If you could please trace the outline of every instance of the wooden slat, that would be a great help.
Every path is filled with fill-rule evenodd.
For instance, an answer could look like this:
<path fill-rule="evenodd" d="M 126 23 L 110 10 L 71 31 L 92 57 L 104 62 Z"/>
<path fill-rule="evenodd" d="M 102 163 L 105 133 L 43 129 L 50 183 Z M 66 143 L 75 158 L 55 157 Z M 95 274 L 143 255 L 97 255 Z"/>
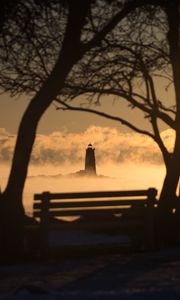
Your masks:
<path fill-rule="evenodd" d="M 53 223 L 52 227 L 55 226 L 58 228 L 58 225 L 63 226 L 64 226 L 64 230 L 68 224 L 69 228 L 70 226 L 72 230 L 79 227 L 84 230 L 86 227 L 93 228 L 104 229 L 105 227 L 106 231 L 108 229 L 115 228 L 117 229 L 121 224 L 128 225 L 138 224 L 142 224 L 143 220 L 144 219 L 123 219 L 115 217 L 112 217 L 110 223 L 109 220 L 105 218 L 100 220 L 100 222 L 93 222 L 87 218 L 88 219 L 83 219 L 83 221 L 69 222 L 61 222 Z M 57 227 L 56 225 L 57 223 Z"/>
<path fill-rule="evenodd" d="M 102 231 L 107 234 L 108 234 L 108 232 L 114 233 L 120 231 L 118 230 L 123 230 L 128 227 L 132 229 L 130 231 L 137 230 L 137 226 L 141 226 L 142 228 L 144 220 L 142 219 L 122 219 L 114 217 L 110 221 L 102 218 L 100 222 L 92 222 L 92 221 L 88 219 L 84 219 L 83 221 L 75 222 L 62 222 L 57 220 L 57 222 L 49 222 L 48 227 L 49 229 L 54 231 L 59 230 L 57 231 L 61 230 L 64 233 L 68 234 L 69 230 L 74 230 L 72 231 L 81 230 L 91 230 L 89 231 L 95 230 L 96 234 L 98 232 L 102 232 Z"/>
<path fill-rule="evenodd" d="M 112 214 L 123 213 L 127 212 L 128 208 L 109 208 L 109 207 L 102 209 L 100 206 L 100 209 L 96 208 L 97 209 L 91 209 L 93 208 L 83 210 L 83 208 L 81 209 L 68 209 L 53 211 L 49 210 L 48 215 L 49 216 L 57 217 L 64 216 L 72 216 L 89 215 L 94 215 L 101 214 L 99 215 L 108 214 Z M 37 210 L 38 211 L 34 211 L 34 217 L 41 217 L 42 215 L 41 211 Z"/>
<path fill-rule="evenodd" d="M 102 208 L 108 206 L 126 206 L 128 205 L 133 206 L 131 205 L 136 206 L 134 205 L 142 206 L 147 203 L 147 200 L 142 199 L 130 200 L 124 200 L 126 199 L 121 200 L 117 199 L 119 200 L 113 200 L 95 201 L 85 201 L 69 202 L 71 201 L 65 202 L 60 202 L 62 201 L 54 202 L 49 202 L 48 204 L 48 208 L 67 208 L 72 207 L 70 208 L 82 207 L 86 208 L 87 207 L 94 207 L 101 206 Z M 39 202 L 41 203 L 35 203 L 34 205 L 34 209 L 41 209 L 43 205 L 43 202 Z"/>
<path fill-rule="evenodd" d="M 80 199 L 85 198 L 89 198 L 108 197 L 116 197 L 121 196 L 125 197 L 132 196 L 130 197 L 141 196 L 148 196 L 150 188 L 149 190 L 140 190 L 122 191 L 103 191 L 89 192 L 85 192 L 67 193 L 51 193 L 45 192 L 47 197 L 50 199 L 75 199 L 79 198 Z M 35 194 L 34 196 L 34 200 L 41 200 L 43 196 L 43 192 L 42 194 Z"/>

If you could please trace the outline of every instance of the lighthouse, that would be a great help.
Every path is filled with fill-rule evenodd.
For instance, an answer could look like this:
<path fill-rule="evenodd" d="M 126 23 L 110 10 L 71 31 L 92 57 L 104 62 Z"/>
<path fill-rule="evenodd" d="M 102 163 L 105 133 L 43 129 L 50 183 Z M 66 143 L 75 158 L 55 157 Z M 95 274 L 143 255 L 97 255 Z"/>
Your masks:
<path fill-rule="evenodd" d="M 96 175 L 96 169 L 95 152 L 95 148 L 92 147 L 92 144 L 89 144 L 86 150 L 85 161 L 85 173 L 88 175 Z"/>

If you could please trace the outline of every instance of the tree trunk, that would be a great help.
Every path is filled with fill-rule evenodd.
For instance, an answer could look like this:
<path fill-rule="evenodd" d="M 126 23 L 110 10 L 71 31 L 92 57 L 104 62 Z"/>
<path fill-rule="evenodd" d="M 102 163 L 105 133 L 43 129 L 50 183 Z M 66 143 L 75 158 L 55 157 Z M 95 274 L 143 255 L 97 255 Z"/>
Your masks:
<path fill-rule="evenodd" d="M 178 185 L 179 179 L 179 175 L 178 160 L 176 165 L 176 160 L 173 160 L 169 165 L 166 171 L 166 173 L 163 185 L 161 192 L 160 199 L 161 206 L 170 211 L 175 207 L 176 199 L 176 192 Z"/>
<path fill-rule="evenodd" d="M 13 160 L 12 166 L 9 178 L 8 183 L 5 190 L 1 195 L 1 227 L 3 232 L 1 232 L 1 236 L 3 236 L 4 250 L 8 257 L 12 256 L 14 253 L 17 257 L 18 253 L 20 254 L 23 250 L 23 234 L 24 222 L 25 218 L 23 205 L 22 200 L 24 186 L 27 175 L 30 158 L 35 139 L 37 126 L 40 119 L 43 114 L 51 103 L 54 98 L 54 89 L 51 96 L 49 91 L 48 101 L 43 102 L 43 98 L 47 100 L 46 87 L 45 87 L 42 92 L 37 95 L 32 101 L 26 111 L 22 119 L 19 129 L 16 144 Z M 44 105 L 38 105 L 41 101 Z M 51 89 L 50 85 L 48 89 Z"/>
<path fill-rule="evenodd" d="M 46 85 L 40 93 L 32 100 L 23 117 L 19 129 L 15 148 L 12 166 L 9 178 L 8 183 L 5 190 L 1 195 L 1 227 L 4 234 L 2 234 L 3 238 L 4 248 L 9 257 L 14 253 L 10 253 L 15 251 L 17 257 L 17 254 L 22 252 L 23 246 L 23 232 L 25 216 L 24 215 L 24 210 L 22 200 L 24 186 L 28 170 L 28 167 L 33 146 L 35 141 L 36 131 L 39 120 L 53 100 L 55 95 L 53 90 L 52 85 Z M 52 91 L 47 93 L 47 88 Z M 62 82 L 61 85 L 58 86 L 62 86 Z"/>
<path fill-rule="evenodd" d="M 85 21 L 85 19 L 89 5 L 89 1 L 78 1 L 81 5 L 81 9 L 79 9 L 77 3 L 70 1 L 68 20 L 64 40 L 60 54 L 56 64 L 53 69 L 50 76 L 47 79 L 40 90 L 31 101 L 21 121 L 19 129 L 9 178 L 7 186 L 3 194 L 1 194 L 0 201 L 0 240 L 1 242 L 0 249 L 4 256 L 7 254 L 9 259 L 13 254 L 20 256 L 23 251 L 24 235 L 23 237 L 24 219 L 24 210 L 22 202 L 22 196 L 32 150 L 35 139 L 37 126 L 42 116 L 52 102 L 60 92 L 64 85 L 65 80 L 73 65 L 83 56 L 82 46 L 80 41 L 81 31 Z"/>
<path fill-rule="evenodd" d="M 176 135 L 174 147 L 172 155 L 168 164 L 166 164 L 166 169 L 167 171 L 160 197 L 159 222 L 161 239 L 166 240 L 178 229 L 173 226 L 173 223 L 176 216 L 172 213 L 172 209 L 175 208 L 179 210 L 178 206 L 179 206 L 177 197 L 176 196 L 176 192 L 178 185 L 180 174 L 180 87 L 179 83 L 180 73 L 180 44 L 179 35 L 180 25 L 180 21 L 179 0 L 175 0 L 173 1 L 167 1 L 165 11 L 167 15 L 167 19 L 169 27 L 168 37 L 169 45 L 169 51 L 172 68 L 175 95 L 176 109 L 176 117 L 175 121 L 176 125 Z"/>
<path fill-rule="evenodd" d="M 160 243 L 161 244 L 168 243 L 172 241 L 175 242 L 175 237 L 178 230 L 179 232 L 179 225 L 177 228 L 177 214 L 172 210 L 177 209 L 175 210 L 179 211 L 178 204 L 178 198 L 176 194 L 177 189 L 179 181 L 179 178 L 180 174 L 178 166 L 179 162 L 178 159 L 172 159 L 172 160 L 167 169 L 166 175 L 164 181 L 160 197 L 159 211 L 158 216 L 158 222 L 159 234 L 158 239 Z"/>

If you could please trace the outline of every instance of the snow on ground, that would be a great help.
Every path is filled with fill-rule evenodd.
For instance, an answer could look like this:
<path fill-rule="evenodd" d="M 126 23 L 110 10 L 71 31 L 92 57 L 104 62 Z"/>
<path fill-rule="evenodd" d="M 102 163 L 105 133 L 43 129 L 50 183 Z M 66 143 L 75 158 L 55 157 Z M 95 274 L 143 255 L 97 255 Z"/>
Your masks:
<path fill-rule="evenodd" d="M 87 299 L 98 300 L 115 299 L 128 300 L 163 300 L 180 299 L 180 249 L 167 249 L 151 253 L 143 253 L 128 255 L 118 254 L 108 254 L 101 256 L 73 260 L 45 262 L 21 265 L 5 266 L 0 266 L 0 300 L 55 300 L 59 299 L 64 300 L 82 300 Z"/>

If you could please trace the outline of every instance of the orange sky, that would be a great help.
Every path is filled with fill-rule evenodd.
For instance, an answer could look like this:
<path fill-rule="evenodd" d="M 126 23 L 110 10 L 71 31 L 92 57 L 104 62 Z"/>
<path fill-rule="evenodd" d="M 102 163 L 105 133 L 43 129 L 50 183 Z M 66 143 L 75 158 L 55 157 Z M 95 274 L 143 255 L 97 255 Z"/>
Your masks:
<path fill-rule="evenodd" d="M 87 113 L 56 110 L 52 104 L 42 118 L 39 124 L 38 133 L 42 133 L 44 134 L 51 133 L 55 131 L 59 131 L 66 130 L 73 133 L 82 132 L 86 130 L 90 125 L 114 127 L 124 132 L 128 131 L 127 127 L 121 125 L 120 123 L 113 121 L 91 114 Z M 5 128 L 8 132 L 16 133 L 18 129 L 19 123 L 24 111 L 28 104 L 29 98 L 24 96 L 11 98 L 8 94 L 2 94 L 0 97 L 0 128 Z M 130 109 L 127 104 L 123 102 L 109 96 L 110 97 L 103 97 L 101 107 L 94 107 L 97 109 L 103 110 L 110 113 L 114 115 L 122 116 L 126 119 L 134 122 L 134 124 L 145 129 L 149 129 L 149 121 L 146 119 L 144 119 L 144 115 L 135 109 Z M 161 80 L 156 79 L 156 91 L 159 98 L 165 105 L 169 106 L 174 104 L 174 98 L 173 87 L 171 84 L 168 90 L 166 89 L 167 81 L 166 83 Z M 161 124 L 161 130 L 165 130 L 167 127 Z M 81 103 L 86 101 L 82 97 L 80 100 Z"/>

